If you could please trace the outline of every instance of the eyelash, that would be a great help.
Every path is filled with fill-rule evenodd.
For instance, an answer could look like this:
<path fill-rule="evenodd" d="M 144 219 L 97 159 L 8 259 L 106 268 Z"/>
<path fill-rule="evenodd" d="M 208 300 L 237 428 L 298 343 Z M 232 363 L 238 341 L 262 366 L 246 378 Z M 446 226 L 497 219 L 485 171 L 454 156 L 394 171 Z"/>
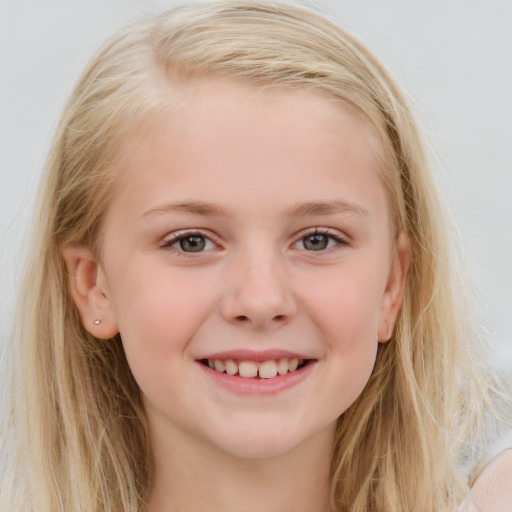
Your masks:
<path fill-rule="evenodd" d="M 335 249 L 339 246 L 344 246 L 348 245 L 348 241 L 338 233 L 326 228 L 321 228 L 315 227 L 303 232 L 297 241 L 292 244 L 292 248 L 302 242 L 303 246 L 301 250 L 313 253 L 317 252 L 320 253 Z M 210 234 L 206 234 L 200 231 L 180 231 L 172 234 L 170 238 L 165 240 L 161 246 L 162 248 L 171 249 L 180 257 L 194 257 L 194 255 L 201 254 L 208 251 L 201 250 L 197 251 L 186 251 L 173 246 L 181 241 L 195 237 L 200 238 L 205 240 L 205 244 L 211 243 L 215 246 L 219 247 L 214 237 Z M 321 235 L 326 237 L 330 240 L 336 241 L 336 246 L 317 250 L 309 250 L 304 247 L 304 241 L 308 238 L 317 235 Z"/>

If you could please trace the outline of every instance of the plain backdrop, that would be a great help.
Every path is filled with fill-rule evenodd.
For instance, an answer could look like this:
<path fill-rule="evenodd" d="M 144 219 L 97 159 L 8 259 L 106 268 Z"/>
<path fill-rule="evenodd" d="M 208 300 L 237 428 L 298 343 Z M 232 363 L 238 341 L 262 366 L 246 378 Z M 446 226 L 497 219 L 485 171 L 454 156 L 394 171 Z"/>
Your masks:
<path fill-rule="evenodd" d="M 384 63 L 413 98 L 420 122 L 441 163 L 444 192 L 463 233 L 472 282 L 481 300 L 479 309 L 497 346 L 497 364 L 512 375 L 512 160 L 511 156 L 512 136 L 512 0 L 437 0 L 423 1 L 401 0 L 326 0 L 313 3 L 363 41 Z M 8 335 L 25 243 L 28 222 L 33 215 L 32 202 L 49 144 L 64 102 L 89 56 L 108 35 L 131 19 L 175 5 L 173 1 L 141 0 L 0 0 L 0 276 L 0 343 L 9 344 Z"/>

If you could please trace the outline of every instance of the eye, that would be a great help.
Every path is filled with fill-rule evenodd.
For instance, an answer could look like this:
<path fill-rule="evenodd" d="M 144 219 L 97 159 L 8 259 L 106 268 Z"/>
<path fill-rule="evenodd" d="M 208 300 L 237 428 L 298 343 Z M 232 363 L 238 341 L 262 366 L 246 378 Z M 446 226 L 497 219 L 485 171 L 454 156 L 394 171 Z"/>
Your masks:
<path fill-rule="evenodd" d="M 302 244 L 306 250 L 318 251 L 326 249 L 329 245 L 330 240 L 329 237 L 323 234 L 314 234 L 306 236 L 302 240 Z"/>
<path fill-rule="evenodd" d="M 294 246 L 295 248 L 310 251 L 323 251 L 334 248 L 340 245 L 346 245 L 347 242 L 340 236 L 336 234 L 316 230 L 302 237 Z"/>
<path fill-rule="evenodd" d="M 213 249 L 217 246 L 213 241 L 201 233 L 192 232 L 185 233 L 181 232 L 175 234 L 169 239 L 164 242 L 163 247 L 169 247 L 179 252 L 186 253 L 199 253 Z"/>

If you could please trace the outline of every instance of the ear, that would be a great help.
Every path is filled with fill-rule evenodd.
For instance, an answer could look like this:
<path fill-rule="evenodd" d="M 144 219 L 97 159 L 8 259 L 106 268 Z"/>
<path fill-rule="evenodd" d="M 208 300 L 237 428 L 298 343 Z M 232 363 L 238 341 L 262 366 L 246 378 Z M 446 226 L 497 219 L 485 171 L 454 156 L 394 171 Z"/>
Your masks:
<path fill-rule="evenodd" d="M 63 249 L 63 257 L 65 261 L 69 278 L 70 288 L 74 302 L 80 314 L 85 329 L 96 338 L 103 339 L 109 339 L 116 335 L 118 331 L 116 319 L 109 296 L 108 289 L 103 270 L 89 249 L 81 245 L 70 245 Z"/>
<path fill-rule="evenodd" d="M 406 286 L 406 280 L 411 258 L 411 247 L 408 239 L 405 233 L 401 232 L 397 239 L 394 256 L 390 270 L 387 284 L 382 301 L 381 309 L 378 326 L 378 341 L 383 344 L 391 339 L 396 321 L 402 305 Z"/>

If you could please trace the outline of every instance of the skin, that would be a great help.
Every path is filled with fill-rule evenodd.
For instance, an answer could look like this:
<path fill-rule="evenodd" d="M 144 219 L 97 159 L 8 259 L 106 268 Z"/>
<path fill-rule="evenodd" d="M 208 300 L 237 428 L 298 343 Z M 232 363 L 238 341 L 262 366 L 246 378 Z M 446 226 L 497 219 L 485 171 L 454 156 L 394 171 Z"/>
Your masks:
<path fill-rule="evenodd" d="M 472 502 L 469 507 L 468 512 L 512 512 L 512 489 L 510 483 L 512 480 L 512 448 L 504 451 L 492 460 L 479 477 L 475 483 L 472 490 Z"/>
<path fill-rule="evenodd" d="M 410 251 L 405 235 L 393 235 L 387 195 L 382 183 L 371 130 L 348 106 L 310 91 L 259 92 L 227 82 L 200 82 L 182 89 L 179 106 L 152 119 L 123 145 L 118 159 L 123 163 L 123 179 L 104 219 L 100 262 L 84 247 L 68 247 L 64 254 L 72 280 L 73 295 L 87 329 L 98 338 L 108 338 L 119 332 L 133 374 L 142 391 L 152 441 L 154 468 L 149 511 L 324 511 L 327 505 L 330 453 L 337 419 L 363 391 L 374 365 L 378 344 L 388 341 L 402 302 Z M 243 395 L 219 385 L 198 361 L 210 353 L 241 349 L 257 352 L 272 349 L 298 352 L 312 361 L 307 376 L 283 391 Z M 205 250 L 193 253 L 184 251 L 177 237 L 200 236 Z M 307 237 L 317 232 L 325 248 L 310 251 Z"/>

